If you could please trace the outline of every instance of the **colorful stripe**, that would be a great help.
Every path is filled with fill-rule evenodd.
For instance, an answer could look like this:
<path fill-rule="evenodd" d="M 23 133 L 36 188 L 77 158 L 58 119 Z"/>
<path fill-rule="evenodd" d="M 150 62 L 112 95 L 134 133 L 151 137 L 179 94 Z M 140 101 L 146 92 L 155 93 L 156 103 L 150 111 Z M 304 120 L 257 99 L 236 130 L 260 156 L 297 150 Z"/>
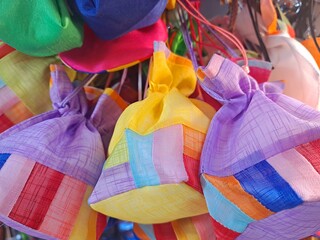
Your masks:
<path fill-rule="evenodd" d="M 313 141 L 296 147 L 295 149 L 303 156 L 307 159 L 319 174 L 320 174 L 320 163 L 319 159 L 320 153 L 320 138 L 319 140 Z"/>
<path fill-rule="evenodd" d="M 286 209 L 293 208 L 299 205 L 303 202 L 302 200 L 290 186 L 276 171 L 267 161 L 262 161 L 234 175 L 240 183 L 243 189 L 247 192 L 253 196 L 267 208 L 274 212 L 278 212 Z"/>
<path fill-rule="evenodd" d="M 13 126 L 14 126 L 14 123 L 10 121 L 10 120 L 7 116 L 3 114 L 4 115 L 0 115 L 0 133 L 1 133 Z"/>
<path fill-rule="evenodd" d="M 210 215 L 208 214 L 205 214 L 193 217 L 192 218 L 192 222 L 197 232 L 200 239 L 203 240 L 215 239 L 215 235 L 211 220 L 212 219 Z"/>
<path fill-rule="evenodd" d="M 211 217 L 211 221 L 214 229 L 215 235 L 217 240 L 233 240 L 237 238 L 241 233 L 236 232 L 229 229 L 225 227 L 218 222 L 212 218 Z"/>
<path fill-rule="evenodd" d="M 83 202 L 84 197 L 86 190 L 86 184 L 76 179 L 72 178 L 68 176 L 64 176 L 51 202 L 48 207 L 49 207 L 44 217 L 40 227 L 39 231 L 54 237 L 58 239 L 69 239 L 72 230 L 77 218 L 80 216 L 85 215 L 85 220 L 89 221 L 86 215 L 85 209 L 81 208 L 81 202 Z M 83 221 L 81 228 L 87 231 L 90 226 L 88 222 Z M 86 203 L 87 207 L 86 208 L 91 211 L 88 205 Z M 58 183 L 52 182 L 55 186 Z M 41 218 L 41 214 L 37 217 Z M 41 196 L 42 200 L 45 198 Z M 80 237 L 86 236 L 85 234 Z M 49 190 L 50 186 L 47 187 Z M 53 190 L 55 187 L 53 185 Z"/>
<path fill-rule="evenodd" d="M 104 165 L 104 170 L 111 168 L 124 163 L 129 162 L 129 157 L 127 140 L 126 140 L 125 136 L 123 136 L 110 155 Z"/>
<path fill-rule="evenodd" d="M 149 238 L 145 238 L 147 239 L 154 240 L 156 239 L 154 231 L 153 225 L 149 224 L 134 224 L 140 227 L 142 232 Z M 143 234 L 140 234 L 139 235 L 140 239 L 141 237 L 141 235 L 143 236 Z M 142 240 L 144 240 L 144 238 L 142 238 Z"/>
<path fill-rule="evenodd" d="M 0 213 L 5 216 L 9 215 L 26 183 L 33 169 L 35 162 L 24 157 L 14 154 L 12 154 L 3 167 L 0 172 Z M 14 174 L 12 173 L 14 169 Z"/>
<path fill-rule="evenodd" d="M 103 170 L 101 175 L 94 189 L 94 190 L 89 199 L 89 203 L 92 204 L 122 193 L 136 189 L 135 183 L 129 163 L 123 163 L 123 164 L 112 167 L 106 170 Z"/>
<path fill-rule="evenodd" d="M 275 156 L 267 160 L 270 165 L 275 169 L 284 180 L 288 182 L 295 192 L 301 197 L 303 201 L 319 201 L 320 199 L 319 188 L 320 190 L 320 176 L 309 162 L 299 153 L 295 149 L 291 149 Z"/>
<path fill-rule="evenodd" d="M 175 234 L 175 232 L 171 223 L 165 223 L 161 224 L 154 224 L 153 227 L 156 239 L 159 240 L 176 240 L 177 238 Z"/>
<path fill-rule="evenodd" d="M 172 226 L 174 230 L 175 236 L 176 234 L 176 239 L 187 239 L 200 240 L 200 238 L 196 229 L 192 222 L 192 218 L 184 218 L 172 222 Z"/>
<path fill-rule="evenodd" d="M 183 158 L 183 143 L 181 140 L 183 136 L 182 127 L 181 125 L 175 125 L 170 127 L 161 129 L 161 130 L 154 132 L 153 151 L 152 157 L 155 168 L 159 176 L 161 184 L 172 183 L 179 183 L 187 180 L 188 176 L 185 169 Z"/>
<path fill-rule="evenodd" d="M 78 191 L 79 193 L 82 192 L 82 196 L 79 196 L 78 202 L 79 204 L 81 197 L 82 199 L 81 206 L 79 210 L 74 213 L 78 213 L 74 222 L 73 227 L 71 234 L 69 233 L 70 236 L 66 235 L 68 239 L 96 239 L 96 229 L 98 213 L 92 210 L 88 204 L 87 202 L 90 195 L 92 191 L 92 187 L 90 186 L 86 187 L 85 185 L 84 189 L 80 189 L 83 191 Z"/>
<path fill-rule="evenodd" d="M 184 154 L 194 159 L 200 159 L 201 154 L 203 145 L 205 140 L 206 135 L 200 132 L 188 127 L 183 125 L 183 132 L 184 150 Z"/>
<path fill-rule="evenodd" d="M 12 154 L 4 153 L 0 153 L 0 169 L 3 167 L 7 160 L 10 156 Z"/>
<path fill-rule="evenodd" d="M 5 112 L 5 114 L 10 121 L 14 124 L 17 124 L 27 119 L 32 117 L 33 115 L 26 107 L 23 102 L 20 101 Z"/>
<path fill-rule="evenodd" d="M 138 189 L 145 186 L 149 186 L 160 185 L 160 179 L 158 175 L 152 160 L 153 135 L 154 134 L 145 135 L 147 136 L 142 136 L 128 129 L 125 131 L 128 144 L 129 152 L 129 159 L 135 183 Z"/>
<path fill-rule="evenodd" d="M 235 205 L 226 198 L 206 179 L 203 174 L 201 177 L 201 182 L 203 189 L 204 194 L 206 199 L 210 215 L 217 221 L 226 227 L 232 230 L 240 233 L 244 231 L 248 225 L 255 220 L 244 213 Z"/>
<path fill-rule="evenodd" d="M 203 193 L 200 181 L 199 174 L 200 161 L 198 160 L 196 160 L 191 157 L 184 155 L 183 158 L 184 162 L 184 166 L 188 175 L 188 179 L 189 180 L 185 181 L 187 185 L 191 186 L 194 189 L 200 193 Z"/>
<path fill-rule="evenodd" d="M 54 198 L 63 179 L 64 175 L 61 173 L 51 169 L 38 163 L 36 163 L 23 189 L 12 210 L 9 215 L 10 218 L 31 228 L 35 229 L 39 229 L 40 225 L 41 225 Z"/>
<path fill-rule="evenodd" d="M 216 188 L 218 189 L 220 193 L 224 195 L 227 199 L 236 205 L 246 214 L 255 220 L 259 220 L 268 217 L 274 213 L 266 208 L 256 199 L 251 195 L 244 191 L 239 182 L 233 176 L 227 177 L 217 177 L 211 176 L 204 174 L 205 178 Z"/>

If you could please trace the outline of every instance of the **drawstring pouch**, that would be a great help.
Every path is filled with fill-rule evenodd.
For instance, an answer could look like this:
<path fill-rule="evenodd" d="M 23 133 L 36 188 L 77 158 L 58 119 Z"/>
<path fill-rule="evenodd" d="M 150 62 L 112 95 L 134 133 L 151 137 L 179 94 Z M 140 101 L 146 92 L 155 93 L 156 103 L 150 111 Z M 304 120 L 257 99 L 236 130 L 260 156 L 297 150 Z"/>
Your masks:
<path fill-rule="evenodd" d="M 83 89 L 78 87 L 74 90 L 70 81 L 62 66 L 56 65 L 51 65 L 51 85 L 50 94 L 54 110 L 38 115 L 11 128 L 0 135 L 0 221 L 9 226 L 36 237 L 48 239 L 99 239 L 100 235 L 104 229 L 106 222 L 106 217 L 92 210 L 87 203 L 90 194 L 99 177 L 105 158 L 105 151 L 104 146 L 108 145 L 108 137 L 112 132 L 117 118 L 122 112 L 113 107 L 116 111 L 110 114 L 107 110 L 109 105 L 118 102 L 116 94 L 108 89 L 101 95 L 93 112 L 89 117 L 88 113 L 89 107 Z"/>
<path fill-rule="evenodd" d="M 320 196 L 318 192 L 320 185 L 319 152 L 318 154 L 320 131 L 320 114 L 310 107 L 281 93 L 283 85 L 281 82 L 259 84 L 240 67 L 234 63 L 215 54 L 206 68 L 200 67 L 197 72 L 200 79 L 200 83 L 204 90 L 223 105 L 215 115 L 210 125 L 204 145 L 201 157 L 201 182 L 210 214 L 214 219 L 216 232 L 228 239 L 255 239 L 259 236 L 268 239 L 282 238 L 287 239 L 300 239 L 311 235 L 320 228 L 319 214 Z"/>
<path fill-rule="evenodd" d="M 67 65 L 76 70 L 84 72 L 96 73 L 106 71 L 115 71 L 129 67 L 143 61 L 152 56 L 153 50 L 153 41 L 165 41 L 167 38 L 167 30 L 165 24 L 159 19 L 155 24 L 141 29 L 130 32 L 115 40 L 102 40 L 97 37 L 91 29 L 87 26 L 84 27 L 84 42 L 82 46 L 62 53 L 59 55 L 62 61 Z"/>
<path fill-rule="evenodd" d="M 152 25 L 159 19 L 165 8 L 168 0 L 146 0 L 142 1 L 133 0 L 129 1 L 123 0 L 111 0 L 105 1 L 93 0 L 95 1 L 87 0 L 69 0 L 70 7 L 73 9 L 74 13 L 79 15 L 90 28 L 92 29 L 96 36 L 103 40 L 111 40 L 116 39 L 132 31 Z"/>
<path fill-rule="evenodd" d="M 168 50 L 163 42 L 155 42 L 155 49 L 149 74 L 149 86 L 148 95 L 144 100 L 134 103 L 127 107 L 117 122 L 109 147 L 109 156 L 104 165 L 101 175 L 89 200 L 90 206 L 97 211 L 112 217 L 138 223 L 150 224 L 170 222 L 177 219 L 195 216 L 207 213 L 207 209 L 201 188 L 198 174 L 199 168 L 199 161 L 203 142 L 211 119 L 215 111 L 207 104 L 201 101 L 187 98 L 194 92 L 196 85 L 196 77 L 190 60 L 173 54 Z"/>
<path fill-rule="evenodd" d="M 0 39 L 12 47 L 28 55 L 42 57 L 55 55 L 59 53 L 82 45 L 83 31 L 81 23 L 72 17 L 69 12 L 65 0 L 41 0 L 43 1 L 34 0 L 22 1 L 18 4 L 10 0 L 2 0 L 0 3 L 0 17 L 1 21 L 0 30 Z"/>

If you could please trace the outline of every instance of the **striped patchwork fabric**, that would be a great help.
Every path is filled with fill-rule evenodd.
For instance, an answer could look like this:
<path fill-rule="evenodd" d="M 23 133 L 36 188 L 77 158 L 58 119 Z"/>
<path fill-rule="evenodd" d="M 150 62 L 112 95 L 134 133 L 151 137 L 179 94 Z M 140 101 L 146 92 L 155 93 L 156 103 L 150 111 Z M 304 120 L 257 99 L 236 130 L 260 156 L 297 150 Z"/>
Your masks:
<path fill-rule="evenodd" d="M 29 111 L 25 105 L 14 93 L 8 86 L 4 85 L 0 88 L 0 133 L 6 130 L 14 125 L 23 121 L 33 116 L 33 114 Z"/>
<path fill-rule="evenodd" d="M 123 112 L 124 103 L 116 93 L 108 89 L 102 94 L 95 90 L 91 91 L 90 99 L 94 102 L 98 95 L 101 94 L 90 117 L 86 117 L 86 111 L 90 111 L 83 90 L 71 98 L 67 107 L 61 105 L 61 101 L 73 91 L 73 87 L 62 66 L 51 65 L 53 87 L 50 94 L 56 110 L 42 114 L 16 125 L 0 135 L 0 222 L 33 236 L 46 239 L 99 239 L 106 224 L 106 217 L 92 210 L 87 203 L 90 195 L 102 169 L 105 158 L 105 151 L 104 147 L 113 131 L 115 120 Z M 110 104 L 114 110 L 111 114 L 103 110 Z"/>
<path fill-rule="evenodd" d="M 199 76 L 202 80 L 201 85 L 211 96 L 223 103 L 222 107 L 213 119 L 205 141 L 201 157 L 201 183 L 217 238 L 224 239 L 300 239 L 314 234 L 320 227 L 320 174 L 320 120 L 320 113 L 305 105 L 280 93 L 278 87 L 269 83 L 259 85 L 239 67 L 230 61 L 215 55 L 207 67 L 199 69 Z"/>
<path fill-rule="evenodd" d="M 142 240 L 180 240 L 184 239 L 201 240 L 215 239 L 215 235 L 211 220 L 210 214 L 204 214 L 198 216 L 187 218 L 180 219 L 167 223 L 149 225 L 145 224 L 134 224 L 134 230 L 135 234 Z"/>
<path fill-rule="evenodd" d="M 146 205 L 156 209 L 166 205 L 174 216 L 183 210 L 186 218 L 193 212 L 197 215 L 205 213 L 207 210 L 203 196 L 198 174 L 200 161 L 199 162 L 202 146 L 206 135 L 183 125 L 173 125 L 173 126 L 155 131 L 154 133 L 142 136 L 129 129 L 125 130 L 125 134 L 109 157 L 105 164 L 101 175 L 89 200 L 89 202 L 94 209 L 106 212 L 111 216 L 116 216 L 121 219 L 130 220 L 134 219 L 138 222 L 145 222 L 147 218 L 161 222 L 166 220 L 167 216 L 162 216 L 154 210 L 145 209 L 144 206 L 139 206 L 141 202 Z M 118 204 L 117 201 L 128 201 L 127 205 Z M 141 198 L 144 194 L 148 197 Z M 134 197 L 138 197 L 137 202 Z"/>
<path fill-rule="evenodd" d="M 143 224 L 155 224 L 173 221 L 177 219 L 190 217 L 204 214 L 208 211 L 202 191 L 199 177 L 200 157 L 207 130 L 215 110 L 207 103 L 188 97 L 194 92 L 196 85 L 196 77 L 191 61 L 185 58 L 172 54 L 166 47 L 164 43 L 156 42 L 150 71 L 148 96 L 144 100 L 133 103 L 122 113 L 116 125 L 109 147 L 109 156 L 105 163 L 100 177 L 89 200 L 90 206 L 97 211 L 112 217 Z"/>

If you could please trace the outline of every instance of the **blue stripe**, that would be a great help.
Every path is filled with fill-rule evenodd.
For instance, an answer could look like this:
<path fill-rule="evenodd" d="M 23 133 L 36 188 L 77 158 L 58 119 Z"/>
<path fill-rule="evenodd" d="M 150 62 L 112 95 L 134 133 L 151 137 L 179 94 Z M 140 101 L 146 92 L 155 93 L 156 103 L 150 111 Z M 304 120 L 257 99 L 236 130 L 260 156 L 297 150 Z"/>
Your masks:
<path fill-rule="evenodd" d="M 247 192 L 252 195 L 267 208 L 273 212 L 277 212 L 295 207 L 299 205 L 303 202 L 302 200 L 289 185 L 276 171 L 267 161 L 263 161 L 238 173 L 234 175 L 240 183 L 243 189 Z"/>
<path fill-rule="evenodd" d="M 0 153 L 0 170 L 2 168 L 7 160 L 10 156 L 11 154 L 6 153 L 2 153 L 1 155 Z"/>
<path fill-rule="evenodd" d="M 5 86 L 7 85 L 0 79 L 0 88 L 4 87 Z"/>
<path fill-rule="evenodd" d="M 152 155 L 153 139 L 153 134 L 145 135 L 147 136 L 142 136 L 128 129 L 126 131 L 126 135 L 129 153 L 129 160 L 132 171 L 133 177 L 137 188 L 147 186 L 160 185 L 160 179 L 156 171 L 155 167 L 153 163 Z"/>
<path fill-rule="evenodd" d="M 154 232 L 153 225 L 149 224 L 139 224 L 140 227 L 147 236 L 152 240 L 156 240 L 156 238 Z"/>
<path fill-rule="evenodd" d="M 243 232 L 250 223 L 256 221 L 250 217 L 243 212 L 233 203 L 226 198 L 201 174 L 201 182 L 204 194 L 208 207 L 209 213 L 216 221 L 220 223 L 224 226 L 234 231 L 239 233 Z"/>

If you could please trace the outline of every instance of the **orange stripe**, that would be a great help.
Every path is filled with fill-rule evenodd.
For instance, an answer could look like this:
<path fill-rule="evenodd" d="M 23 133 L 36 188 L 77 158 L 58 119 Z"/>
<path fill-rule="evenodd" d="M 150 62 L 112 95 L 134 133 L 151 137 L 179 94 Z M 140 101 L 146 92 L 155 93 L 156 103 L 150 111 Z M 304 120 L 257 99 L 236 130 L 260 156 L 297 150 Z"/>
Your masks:
<path fill-rule="evenodd" d="M 106 88 L 108 89 L 105 89 L 104 94 L 109 95 L 117 104 L 123 111 L 128 105 L 121 97 L 117 92 L 110 88 Z"/>
<path fill-rule="evenodd" d="M 259 220 L 263 219 L 273 214 L 273 212 L 264 207 L 261 203 L 252 196 L 243 190 L 240 184 L 233 176 L 227 177 L 217 177 L 211 176 L 204 174 L 207 180 L 212 184 L 229 200 L 239 207 L 243 212 L 249 216 L 254 219 Z"/>
<path fill-rule="evenodd" d="M 140 224 L 135 223 L 134 225 L 134 229 L 133 229 L 135 234 L 136 234 L 139 239 L 144 240 L 151 240 L 144 232 L 139 225 Z"/>
<path fill-rule="evenodd" d="M 194 159 L 199 160 L 200 158 L 203 145 L 206 135 L 202 133 L 190 128 L 183 125 L 184 139 L 184 154 Z"/>

